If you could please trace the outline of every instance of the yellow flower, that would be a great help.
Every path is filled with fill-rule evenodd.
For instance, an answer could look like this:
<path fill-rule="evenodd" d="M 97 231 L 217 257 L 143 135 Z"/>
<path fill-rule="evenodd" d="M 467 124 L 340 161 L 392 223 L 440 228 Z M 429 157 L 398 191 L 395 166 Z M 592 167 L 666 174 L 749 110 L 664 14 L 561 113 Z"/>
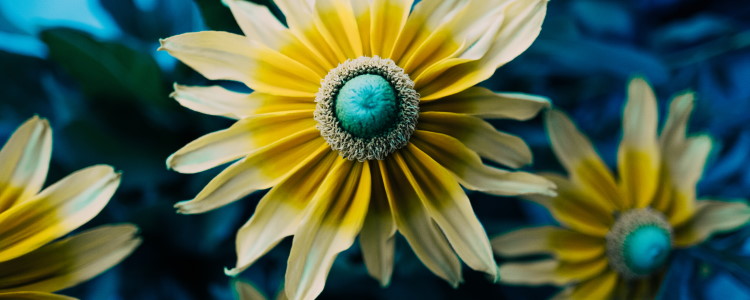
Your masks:
<path fill-rule="evenodd" d="M 89 279 L 105 271 L 127 257 L 141 242 L 135 235 L 138 228 L 129 224 L 103 226 L 56 241 L 87 222 L 98 214 L 107 203 L 119 185 L 120 175 L 109 166 L 99 165 L 80 170 L 41 190 L 47 174 L 51 153 L 51 128 L 46 120 L 34 116 L 17 129 L 0 152 L 0 299 L 72 299 L 72 298 L 51 293 L 67 288 Z"/>
<path fill-rule="evenodd" d="M 554 194 L 552 182 L 528 173 L 508 171 L 484 165 L 479 156 L 512 168 L 531 162 L 531 153 L 521 138 L 498 132 L 482 118 L 530 119 L 550 103 L 545 98 L 511 93 L 496 93 L 474 85 L 490 77 L 496 69 L 524 51 L 538 35 L 546 10 L 547 0 L 440 1 L 424 0 L 412 8 L 411 0 L 284 0 L 275 2 L 284 14 L 288 28 L 276 19 L 266 7 L 243 1 L 226 1 L 245 35 L 208 31 L 178 35 L 161 41 L 161 48 L 210 79 L 240 81 L 255 91 L 250 94 L 235 93 L 219 86 L 197 87 L 175 85 L 174 99 L 198 112 L 238 119 L 232 127 L 197 139 L 167 158 L 167 166 L 181 173 L 196 173 L 240 158 L 216 177 L 192 200 L 176 204 L 180 213 L 204 213 L 259 190 L 271 188 L 258 205 L 252 218 L 240 229 L 236 238 L 238 262 L 227 274 L 236 276 L 287 236 L 294 235 L 285 281 L 286 293 L 290 299 L 312 299 L 322 291 L 328 271 L 338 253 L 350 247 L 359 234 L 367 271 L 384 285 L 388 285 L 393 268 L 394 234 L 399 230 L 422 261 L 433 272 L 456 286 L 462 279 L 459 257 L 471 268 L 498 276 L 489 241 L 462 187 L 500 195 Z"/>
<path fill-rule="evenodd" d="M 672 249 L 690 247 L 703 241 L 713 234 L 734 229 L 746 223 L 750 218 L 750 208 L 744 203 L 707 200 L 696 201 L 695 186 L 700 177 L 712 144 L 709 136 L 686 137 L 686 127 L 693 104 L 693 93 L 686 93 L 676 96 L 672 102 L 661 135 L 657 137 L 657 105 L 653 91 L 643 79 L 635 78 L 629 85 L 628 98 L 623 117 L 623 135 L 618 154 L 619 178 L 616 179 L 594 150 L 590 142 L 561 111 L 552 111 L 547 115 L 546 124 L 554 151 L 569 174 L 568 178 L 554 174 L 544 175 L 558 185 L 558 196 L 553 198 L 535 197 L 531 199 L 545 206 L 562 225 L 523 229 L 494 238 L 492 242 L 496 254 L 512 257 L 549 253 L 553 258 L 532 262 L 503 264 L 500 268 L 501 280 L 509 283 L 534 285 L 541 284 L 553 284 L 568 287 L 558 296 L 573 299 L 652 299 L 655 295 Z"/>

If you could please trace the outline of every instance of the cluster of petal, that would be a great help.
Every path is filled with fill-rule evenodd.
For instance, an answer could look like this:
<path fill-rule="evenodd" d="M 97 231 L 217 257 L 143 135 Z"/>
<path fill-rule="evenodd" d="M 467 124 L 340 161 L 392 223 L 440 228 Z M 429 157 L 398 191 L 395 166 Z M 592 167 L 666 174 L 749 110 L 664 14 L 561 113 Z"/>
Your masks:
<path fill-rule="evenodd" d="M 497 277 L 497 270 L 488 239 L 462 187 L 500 195 L 542 194 L 554 196 L 554 185 L 546 179 L 523 172 L 512 172 L 482 164 L 480 156 L 513 169 L 531 162 L 531 152 L 519 137 L 499 132 L 481 118 L 529 119 L 550 104 L 545 98 L 514 93 L 496 93 L 474 85 L 490 77 L 496 69 L 524 51 L 538 35 L 546 10 L 547 0 L 438 1 L 424 0 L 413 6 L 413 0 L 275 0 L 289 27 L 278 21 L 266 7 L 249 2 L 225 0 L 245 35 L 209 31 L 183 34 L 162 40 L 161 48 L 210 79 L 240 81 L 255 91 L 249 94 L 236 93 L 217 86 L 204 87 L 175 85 L 174 98 L 186 107 L 200 112 L 239 120 L 229 128 L 200 137 L 168 157 L 167 166 L 181 173 L 197 173 L 235 160 L 193 199 L 176 204 L 179 212 L 188 214 L 205 212 L 227 204 L 258 190 L 271 189 L 260 201 L 253 216 L 237 233 L 237 265 L 226 273 L 234 275 L 244 270 L 287 236 L 294 236 L 286 274 L 285 293 L 291 299 L 311 299 L 322 291 L 328 271 L 338 253 L 350 247 L 358 235 L 369 274 L 387 286 L 393 270 L 394 234 L 400 231 L 420 259 L 433 272 L 456 286 L 461 280 L 460 258 L 470 267 Z M 408 144 L 383 160 L 349 161 L 332 151 L 316 128 L 314 101 L 322 80 L 330 70 L 349 59 L 374 56 L 391 59 L 409 75 L 421 97 L 418 125 Z"/>
<path fill-rule="evenodd" d="M 642 78 L 635 78 L 630 83 L 623 118 L 623 136 L 618 152 L 618 179 L 614 176 L 595 151 L 590 142 L 562 112 L 550 111 L 546 118 L 546 125 L 554 151 L 569 174 L 568 178 L 554 174 L 544 174 L 546 178 L 556 183 L 559 192 L 556 197 L 533 197 L 529 199 L 544 205 L 563 227 L 551 226 L 523 229 L 493 238 L 493 248 L 497 254 L 508 257 L 549 254 L 551 258 L 532 262 L 503 264 L 500 268 L 501 280 L 509 283 L 534 285 L 547 284 L 567 286 L 559 296 L 572 299 L 653 299 L 662 275 L 658 272 L 642 279 L 626 279 L 613 270 L 606 255 L 605 236 L 613 225 L 617 214 L 633 209 L 650 208 L 662 213 L 674 231 L 673 246 L 679 248 L 689 247 L 703 241 L 713 234 L 734 229 L 750 220 L 750 208 L 743 202 L 725 202 L 709 200 L 696 201 L 695 186 L 701 175 L 712 144 L 708 136 L 686 136 L 686 129 L 694 98 L 692 93 L 679 94 L 672 101 L 661 135 L 657 136 L 657 103 L 651 87 Z"/>
<path fill-rule="evenodd" d="M 18 128 L 0 151 L 0 299 L 73 299 L 52 293 L 87 280 L 107 270 L 128 256 L 140 243 L 140 238 L 136 237 L 137 228 L 129 224 L 103 226 L 62 239 L 66 235 L 96 216 L 108 202 L 119 185 L 120 177 L 111 167 L 102 165 L 94 166 L 76 172 L 42 190 L 50 162 L 52 142 L 51 129 L 47 121 L 34 116 Z"/>

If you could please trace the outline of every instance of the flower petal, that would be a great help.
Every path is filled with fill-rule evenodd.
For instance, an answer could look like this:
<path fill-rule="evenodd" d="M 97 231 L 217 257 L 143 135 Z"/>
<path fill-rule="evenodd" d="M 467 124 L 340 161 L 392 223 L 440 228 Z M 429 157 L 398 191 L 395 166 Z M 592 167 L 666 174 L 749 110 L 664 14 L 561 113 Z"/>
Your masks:
<path fill-rule="evenodd" d="M 604 239 L 593 237 L 565 229 L 553 226 L 542 226 L 544 227 L 527 228 L 513 231 L 494 238 L 490 241 L 496 254 L 508 257 L 524 256 L 538 254 L 553 254 L 557 259 L 569 262 L 578 262 L 587 261 L 602 256 L 605 252 L 605 246 Z"/>
<path fill-rule="evenodd" d="M 546 126 L 553 151 L 570 175 L 572 183 L 593 197 L 598 197 L 597 201 L 601 203 L 611 203 L 617 208 L 622 208 L 623 201 L 615 182 L 613 175 L 595 151 L 590 142 L 563 112 L 552 110 L 546 116 Z"/>
<path fill-rule="evenodd" d="M 315 193 L 326 176 L 331 171 L 332 165 L 338 155 L 332 151 L 325 151 L 305 162 L 303 167 L 274 187 L 260 200 L 252 217 L 237 231 L 236 242 L 237 261 L 235 268 L 224 271 L 227 275 L 236 276 L 247 268 L 284 238 L 293 234 L 298 230 L 306 209 Z"/>
<path fill-rule="evenodd" d="M 197 173 L 240 158 L 256 150 L 278 141 L 280 137 L 288 136 L 314 128 L 317 122 L 312 118 L 313 111 L 295 111 L 257 115 L 240 120 L 227 129 L 214 132 L 203 136 L 186 145 L 170 156 L 167 160 L 167 166 L 181 173 Z"/>
<path fill-rule="evenodd" d="M 618 276 L 616 272 L 612 271 L 609 271 L 604 274 L 593 278 L 589 280 L 573 286 L 566 289 L 557 295 L 554 299 L 570 299 L 575 300 L 579 299 L 583 300 L 590 299 L 610 299 L 618 281 Z"/>
<path fill-rule="evenodd" d="M 314 97 L 320 85 L 321 75 L 302 64 L 277 51 L 258 43 L 253 43 L 242 36 L 230 33 L 214 31 L 204 31 L 182 34 L 161 40 L 160 50 L 165 50 L 173 56 L 196 70 L 209 79 L 216 80 L 231 80 L 243 82 L 252 89 L 266 93 L 292 97 Z"/>
<path fill-rule="evenodd" d="M 255 92 L 249 94 L 230 91 L 220 86 L 187 86 L 175 84 L 174 87 L 175 91 L 170 95 L 182 105 L 192 110 L 202 113 L 212 115 L 222 116 L 234 119 L 240 119 L 257 114 L 290 111 L 311 110 L 315 110 L 315 104 L 312 98 L 287 97 Z"/>
<path fill-rule="evenodd" d="M 510 3 L 503 11 L 504 20 L 493 40 L 492 44 L 481 59 L 458 65 L 447 70 L 419 91 L 423 100 L 430 100 L 442 98 L 462 91 L 488 78 L 501 66 L 514 58 L 527 49 L 539 34 L 542 22 L 546 13 L 547 0 L 534 0 L 530 1 L 522 0 Z"/>
<path fill-rule="evenodd" d="M 372 175 L 372 192 L 367 216 L 360 234 L 359 239 L 365 264 L 369 274 L 380 282 L 381 286 L 387 286 L 390 281 L 393 269 L 396 225 L 389 206 L 384 184 L 379 165 L 375 162 L 369 162 Z"/>
<path fill-rule="evenodd" d="M 425 101 L 419 104 L 421 112 L 449 112 L 461 114 L 466 114 L 481 118 L 498 118 L 520 120 L 527 120 L 532 118 L 537 115 L 539 111 L 550 107 L 550 100 L 544 97 L 519 93 L 496 93 L 486 88 L 482 87 L 474 86 L 463 91 L 434 101 Z"/>
<path fill-rule="evenodd" d="M 20 257 L 0 263 L 0 293 L 18 291 L 33 291 L 52 292 L 71 287 L 94 277 L 116 265 L 131 253 L 141 243 L 141 239 L 135 236 L 139 228 L 129 224 L 102 226 L 44 246 Z"/>
<path fill-rule="evenodd" d="M 525 197 L 531 200 L 545 206 L 555 218 L 562 224 L 568 227 L 585 234 L 600 237 L 604 237 L 614 222 L 612 203 L 607 202 L 595 197 L 573 184 L 565 178 L 561 176 L 552 174 L 542 174 L 543 177 L 555 183 L 558 196 L 554 198 L 538 197 Z"/>
<path fill-rule="evenodd" d="M 675 246 L 680 247 L 686 247 L 694 245 L 704 241 L 712 235 L 718 233 L 730 231 L 746 224 L 750 219 L 750 208 L 746 203 L 740 202 L 729 202 L 706 200 L 702 200 L 698 202 L 696 213 L 690 220 L 683 225 L 676 228 L 674 240 Z"/>
<path fill-rule="evenodd" d="M 47 120 L 34 116 L 22 124 L 12 135 L 0 151 L 0 187 L 0 212 L 4 211 L 13 205 L 27 200 L 40 190 L 46 178 L 51 155 L 51 129 Z"/>
<path fill-rule="evenodd" d="M 422 153 L 419 157 L 425 155 L 433 159 L 443 167 L 451 172 L 462 185 L 469 189 L 500 195 L 540 194 L 550 196 L 556 195 L 554 191 L 555 185 L 543 178 L 529 173 L 521 172 L 511 172 L 484 165 L 478 155 L 464 146 L 461 142 L 449 136 L 439 133 L 417 130 L 413 135 L 412 141 L 413 145 L 406 146 L 410 151 Z"/>
<path fill-rule="evenodd" d="M 252 285 L 248 283 L 244 282 L 240 280 L 236 280 L 234 283 L 235 290 L 239 299 L 240 300 L 266 300 L 267 298 L 257 289 Z"/>
<path fill-rule="evenodd" d="M 285 280 L 285 291 L 290 300 L 316 298 L 323 289 L 327 275 L 337 254 L 349 248 L 362 227 L 367 212 L 371 189 L 371 180 L 369 164 L 351 161 L 338 157 L 333 168 L 313 198 L 306 219 L 295 235 L 290 253 Z"/>
<path fill-rule="evenodd" d="M 449 282 L 454 288 L 462 281 L 460 262 L 445 236 L 430 217 L 414 189 L 408 182 L 404 170 L 395 160 L 403 160 L 399 151 L 394 153 L 389 159 L 379 161 L 379 165 L 390 207 L 399 231 L 406 239 L 417 256 L 433 273 Z"/>
<path fill-rule="evenodd" d="M 109 166 L 99 165 L 78 171 L 53 184 L 31 199 L 0 213 L 0 228 L 4 228 L 0 234 L 0 262 L 7 261 L 28 253 L 68 233 L 84 224 L 98 214 L 109 201 L 120 183 L 120 175 Z"/>
<path fill-rule="evenodd" d="M 179 213 L 192 214 L 208 211 L 233 202 L 255 191 L 269 188 L 276 185 L 287 177 L 300 169 L 304 162 L 330 150 L 315 127 L 281 139 L 250 154 L 245 158 L 229 166 L 212 180 L 208 184 L 193 200 L 179 202 L 175 205 Z"/>
<path fill-rule="evenodd" d="M 371 22 L 369 28 L 369 42 L 372 55 L 377 55 L 383 58 L 392 58 L 394 49 L 397 45 L 397 39 L 401 34 L 406 23 L 414 0 L 373 0 L 370 10 L 371 14 L 370 18 Z M 360 3 L 365 1 L 356 1 Z"/>
<path fill-rule="evenodd" d="M 77 298 L 70 297 L 66 296 L 49 293 L 41 292 L 33 292 L 23 291 L 25 292 L 20 292 L 0 293 L 0 299 L 23 300 L 76 300 Z"/>
<path fill-rule="evenodd" d="M 623 138 L 618 153 L 618 167 L 620 178 L 620 187 L 626 207 L 642 208 L 648 206 L 652 200 L 659 183 L 660 150 L 658 146 L 656 136 L 658 117 L 656 98 L 649 84 L 642 78 L 631 79 L 628 89 L 628 97 L 623 116 Z"/>
<path fill-rule="evenodd" d="M 364 55 L 363 46 L 363 41 L 360 35 L 357 20 L 350 0 L 316 0 L 314 3 L 314 9 L 315 13 L 313 17 L 319 31 L 324 39 L 328 42 L 332 49 L 337 49 L 341 51 L 346 58 L 356 58 Z"/>
<path fill-rule="evenodd" d="M 674 226 L 678 226 L 689 220 L 695 211 L 695 194 L 696 184 L 702 175 L 705 164 L 712 147 L 712 139 L 708 136 L 704 135 L 686 139 L 683 148 L 678 151 L 668 154 L 676 156 L 673 160 L 669 162 L 669 174 L 672 180 L 667 183 L 672 183 L 673 193 L 669 210 L 667 216 L 670 222 Z"/>
<path fill-rule="evenodd" d="M 412 186 L 430 215 L 440 227 L 455 251 L 467 265 L 473 269 L 489 274 L 493 280 L 497 280 L 497 269 L 488 238 L 481 224 L 474 213 L 468 198 L 451 174 L 438 163 L 413 145 L 409 144 L 403 154 L 403 158 L 399 156 L 394 158 L 398 164 L 402 167 L 407 180 Z"/>
<path fill-rule="evenodd" d="M 556 276 L 555 271 L 559 264 L 559 262 L 553 259 L 548 259 L 531 262 L 515 263 L 504 263 L 499 266 L 499 270 L 500 280 L 505 283 L 521 285 L 535 285 L 554 284 L 561 285 L 567 283 L 567 280 L 565 280 Z"/>
<path fill-rule="evenodd" d="M 485 121 L 478 118 L 457 113 L 441 112 L 421 112 L 418 120 L 417 129 L 427 131 L 448 135 L 457 139 L 467 147 L 476 152 L 480 155 L 500 164 L 515 168 L 531 163 L 532 159 L 532 155 L 530 150 L 524 141 L 519 137 L 498 131 L 490 124 Z"/>
<path fill-rule="evenodd" d="M 346 60 L 341 49 L 331 47 L 316 26 L 314 18 L 315 13 L 312 0 L 276 0 L 274 2 L 284 14 L 286 21 L 290 30 L 298 40 L 322 62 L 326 65 L 326 70 L 330 70 Z"/>

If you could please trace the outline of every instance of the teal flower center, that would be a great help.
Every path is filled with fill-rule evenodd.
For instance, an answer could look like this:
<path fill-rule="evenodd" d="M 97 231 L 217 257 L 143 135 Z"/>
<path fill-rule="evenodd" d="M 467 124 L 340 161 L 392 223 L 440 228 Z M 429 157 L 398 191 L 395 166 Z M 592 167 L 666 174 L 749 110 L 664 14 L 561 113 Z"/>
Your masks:
<path fill-rule="evenodd" d="M 625 263 L 629 269 L 635 273 L 644 275 L 649 274 L 663 265 L 668 257 L 671 249 L 671 244 L 670 235 L 668 231 L 660 227 L 652 225 L 645 225 L 636 229 L 626 236 L 623 247 L 623 255 Z"/>
<path fill-rule="evenodd" d="M 615 223 L 606 235 L 607 257 L 612 268 L 626 278 L 637 278 L 649 276 L 664 265 L 667 261 L 672 249 L 672 228 L 662 213 L 650 208 L 629 210 L 619 215 Z"/>
<path fill-rule="evenodd" d="M 372 138 L 385 132 L 393 126 L 398 117 L 398 106 L 396 92 L 387 80 L 380 75 L 362 74 L 347 81 L 340 89 L 334 103 L 336 116 L 342 128 L 356 137 L 367 138 Z"/>

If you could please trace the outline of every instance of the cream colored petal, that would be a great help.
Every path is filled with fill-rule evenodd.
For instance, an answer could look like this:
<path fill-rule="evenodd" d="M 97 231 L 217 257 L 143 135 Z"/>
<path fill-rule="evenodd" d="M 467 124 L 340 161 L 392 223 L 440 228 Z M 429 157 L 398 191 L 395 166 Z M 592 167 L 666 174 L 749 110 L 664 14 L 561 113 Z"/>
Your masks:
<path fill-rule="evenodd" d="M 542 22 L 546 14 L 547 0 L 531 0 L 527 1 L 515 1 L 507 6 L 503 12 L 504 20 L 493 40 L 492 44 L 481 59 L 456 66 L 447 70 L 426 86 L 419 91 L 423 100 L 430 100 L 442 98 L 462 91 L 492 76 L 496 69 L 508 62 L 527 49 L 539 34 Z"/>
<path fill-rule="evenodd" d="M 623 200 L 610 170 L 595 151 L 590 142 L 563 112 L 552 110 L 547 113 L 545 123 L 553 151 L 570 175 L 572 183 L 593 197 L 598 197 L 597 202 L 608 202 L 613 204 L 615 208 L 623 208 Z"/>
<path fill-rule="evenodd" d="M 489 240 L 481 224 L 474 213 L 473 209 L 467 196 L 454 177 L 437 162 L 413 145 L 409 144 L 403 153 L 403 159 L 399 157 L 394 158 L 403 169 L 407 179 L 421 200 L 428 213 L 441 229 L 457 254 L 468 266 L 475 270 L 487 273 L 493 281 L 497 279 L 497 268 L 493 257 Z"/>
<path fill-rule="evenodd" d="M 417 256 L 433 273 L 449 282 L 455 288 L 462 280 L 460 262 L 445 236 L 430 217 L 415 191 L 407 180 L 404 169 L 394 160 L 403 160 L 399 151 L 395 152 L 389 159 L 379 161 L 380 169 L 389 203 L 394 219 L 399 231 L 405 238 Z"/>
<path fill-rule="evenodd" d="M 135 250 L 137 246 L 141 243 L 141 239 L 136 236 L 138 229 L 135 225 L 125 224 L 102 226 L 44 246 L 20 257 L 0 263 L 0 292 L 29 291 L 53 292 L 77 285 L 94 277 L 116 265 Z"/>
<path fill-rule="evenodd" d="M 689 247 L 704 241 L 714 234 L 730 231 L 746 224 L 750 219 L 750 208 L 745 202 L 730 202 L 707 200 L 700 200 L 698 203 L 696 212 L 690 220 L 683 225 L 675 229 L 674 244 L 678 247 Z"/>
<path fill-rule="evenodd" d="M 313 117 L 313 110 L 307 111 L 295 111 L 265 114 L 257 115 L 240 120 L 227 129 L 214 132 L 203 136 L 186 145 L 170 156 L 167 160 L 167 167 L 182 173 L 197 173 L 243 157 L 254 151 L 278 141 L 280 137 L 290 136 L 314 128 L 317 124 Z"/>
<path fill-rule="evenodd" d="M 668 155 L 675 155 L 677 158 L 668 163 L 669 175 L 674 189 L 669 210 L 667 214 L 669 220 L 674 226 L 678 226 L 689 220 L 695 211 L 695 191 L 697 182 L 701 178 L 705 164 L 712 147 L 712 139 L 708 136 L 704 135 L 687 139 L 681 151 L 676 153 L 671 153 Z"/>
<path fill-rule="evenodd" d="M 248 283 L 244 282 L 240 280 L 235 280 L 234 285 L 235 291 L 239 299 L 240 300 L 266 300 L 267 298 L 257 289 L 252 285 Z"/>
<path fill-rule="evenodd" d="M 261 113 L 268 113 L 288 111 L 311 110 L 315 110 L 315 104 L 312 98 L 285 97 L 255 92 L 249 94 L 230 91 L 220 86 L 187 86 L 175 84 L 174 87 L 175 91 L 170 95 L 182 105 L 188 108 L 201 113 L 212 115 L 222 116 L 234 119 L 239 119 Z"/>
<path fill-rule="evenodd" d="M 332 151 L 323 151 L 303 162 L 304 166 L 286 179 L 271 189 L 259 202 L 252 217 L 237 231 L 236 242 L 237 261 L 234 269 L 226 270 L 226 274 L 232 276 L 238 275 L 271 249 L 284 238 L 293 234 L 297 231 L 304 216 L 304 212 L 310 203 L 313 196 L 326 176 L 331 170 L 332 165 L 338 155 Z"/>
<path fill-rule="evenodd" d="M 557 259 L 569 262 L 579 262 L 588 261 L 603 255 L 605 251 L 605 246 L 604 239 L 586 235 L 562 228 L 551 226 L 542 226 L 544 227 L 527 228 L 514 231 L 496 237 L 491 240 L 493 249 L 496 254 L 508 257 L 515 257 L 532 255 L 537 254 L 553 254 Z"/>
<path fill-rule="evenodd" d="M 322 153 L 326 153 L 330 149 L 314 127 L 312 128 L 281 139 L 250 154 L 245 158 L 228 167 L 208 183 L 198 195 L 192 200 L 179 202 L 175 205 L 179 213 L 192 214 L 208 211 L 233 202 L 255 191 L 269 188 L 276 185 L 290 175 L 295 173 L 301 167 L 303 162 Z"/>
<path fill-rule="evenodd" d="M 498 131 L 490 124 L 485 121 L 478 118 L 458 113 L 440 112 L 422 112 L 419 117 L 419 121 L 416 129 L 448 135 L 457 139 L 467 147 L 483 157 L 487 158 L 500 164 L 515 168 L 529 164 L 532 160 L 532 155 L 530 150 L 524 141 L 519 137 Z"/>
<path fill-rule="evenodd" d="M 378 280 L 381 286 L 388 286 L 393 272 L 396 225 L 389 206 L 384 184 L 379 166 L 376 162 L 369 162 L 372 175 L 372 190 L 368 213 L 359 237 L 363 258 L 369 274 L 373 277 Z"/>
<path fill-rule="evenodd" d="M 554 297 L 554 299 L 586 300 L 591 299 L 610 299 L 618 281 L 618 276 L 616 272 L 612 271 L 609 271 L 601 276 L 598 276 L 586 281 L 568 288 Z"/>
<path fill-rule="evenodd" d="M 0 293 L 0 299 L 23 300 L 76 300 L 76 298 L 60 295 L 50 293 L 40 292 L 31 292 L 25 291 L 27 292 L 20 292 Z"/>
<path fill-rule="evenodd" d="M 677 148 L 678 149 L 683 146 L 686 136 L 687 124 L 694 105 L 694 95 L 691 91 L 677 96 L 671 101 L 669 111 L 659 141 L 662 149 L 666 151 Z M 665 160 L 670 157 L 665 155 Z"/>
<path fill-rule="evenodd" d="M 649 84 L 643 78 L 633 78 L 630 83 L 628 89 L 628 97 L 623 116 L 623 136 L 618 153 L 618 167 L 620 178 L 620 186 L 626 207 L 644 208 L 650 204 L 659 183 L 660 150 L 658 146 L 656 136 L 658 117 L 656 98 Z"/>
<path fill-rule="evenodd" d="M 34 116 L 22 124 L 12 135 L 0 151 L 0 213 L 15 204 L 26 201 L 40 190 L 45 180 L 50 162 L 52 140 L 51 135 L 51 129 L 47 120 Z"/>
<path fill-rule="evenodd" d="M 231 80 L 243 82 L 252 89 L 265 93 L 294 97 L 314 97 L 320 85 L 321 75 L 303 64 L 279 52 L 259 43 L 253 43 L 242 36 L 230 33 L 214 31 L 204 31 L 178 35 L 162 40 L 160 50 L 165 50 L 173 56 L 196 70 L 209 79 L 216 80 Z"/>
<path fill-rule="evenodd" d="M 482 118 L 498 118 L 520 120 L 527 120 L 533 118 L 543 109 L 551 107 L 550 100 L 544 97 L 519 93 L 496 93 L 486 88 L 475 86 L 453 95 L 433 101 L 428 101 L 420 103 L 420 110 L 423 112 L 449 112 L 461 114 L 466 114 Z"/>
<path fill-rule="evenodd" d="M 372 180 L 370 174 L 369 164 L 351 161 L 338 157 L 333 168 L 313 198 L 310 209 L 302 225 L 295 234 L 288 262 L 285 280 L 285 291 L 289 299 L 312 299 L 318 296 L 323 289 L 326 278 L 334 260 L 339 253 L 349 248 L 362 227 L 369 204 Z"/>
<path fill-rule="evenodd" d="M 31 199 L 0 213 L 0 228 L 4 228 L 0 234 L 0 262 L 8 261 L 30 252 L 74 230 L 87 222 L 98 214 L 109 201 L 120 183 L 120 174 L 115 172 L 110 166 L 98 165 L 78 171 L 53 184 Z"/>
<path fill-rule="evenodd" d="M 432 36 L 434 41 L 438 35 L 443 38 L 450 38 L 449 32 L 445 29 L 456 21 L 452 21 L 457 14 L 466 8 L 466 1 L 454 0 L 437 1 L 431 0 L 429 1 L 421 1 L 415 5 L 411 13 L 408 17 L 399 35 L 397 41 L 394 45 L 391 57 L 400 66 L 405 66 L 420 49 L 424 49 L 423 44 Z M 449 54 L 456 51 L 462 41 L 452 40 L 446 40 L 443 50 L 447 49 Z M 424 60 L 426 55 L 421 55 Z M 375 36 L 371 37 L 374 41 Z"/>
<path fill-rule="evenodd" d="M 469 189 L 481 191 L 498 195 L 540 194 L 550 196 L 556 195 L 554 184 L 543 178 L 529 173 L 521 172 L 511 172 L 484 165 L 478 155 L 464 146 L 461 142 L 449 136 L 438 133 L 416 130 L 412 138 L 412 145 L 407 146 L 410 151 L 422 153 L 419 157 L 427 156 L 434 160 L 440 165 L 451 172 L 462 185 Z"/>
<path fill-rule="evenodd" d="M 519 263 L 504 263 L 499 266 L 499 271 L 500 281 L 505 283 L 521 285 L 530 285 L 534 286 L 539 285 L 552 284 L 561 285 L 567 283 L 567 280 L 565 280 L 556 276 L 555 271 L 559 264 L 556 260 L 552 259 Z"/>
<path fill-rule="evenodd" d="M 371 5 L 370 16 L 371 22 L 369 28 L 369 43 L 372 55 L 377 55 L 384 58 L 393 58 L 393 51 L 397 44 L 397 40 L 403 30 L 408 18 L 414 0 L 373 0 Z"/>

